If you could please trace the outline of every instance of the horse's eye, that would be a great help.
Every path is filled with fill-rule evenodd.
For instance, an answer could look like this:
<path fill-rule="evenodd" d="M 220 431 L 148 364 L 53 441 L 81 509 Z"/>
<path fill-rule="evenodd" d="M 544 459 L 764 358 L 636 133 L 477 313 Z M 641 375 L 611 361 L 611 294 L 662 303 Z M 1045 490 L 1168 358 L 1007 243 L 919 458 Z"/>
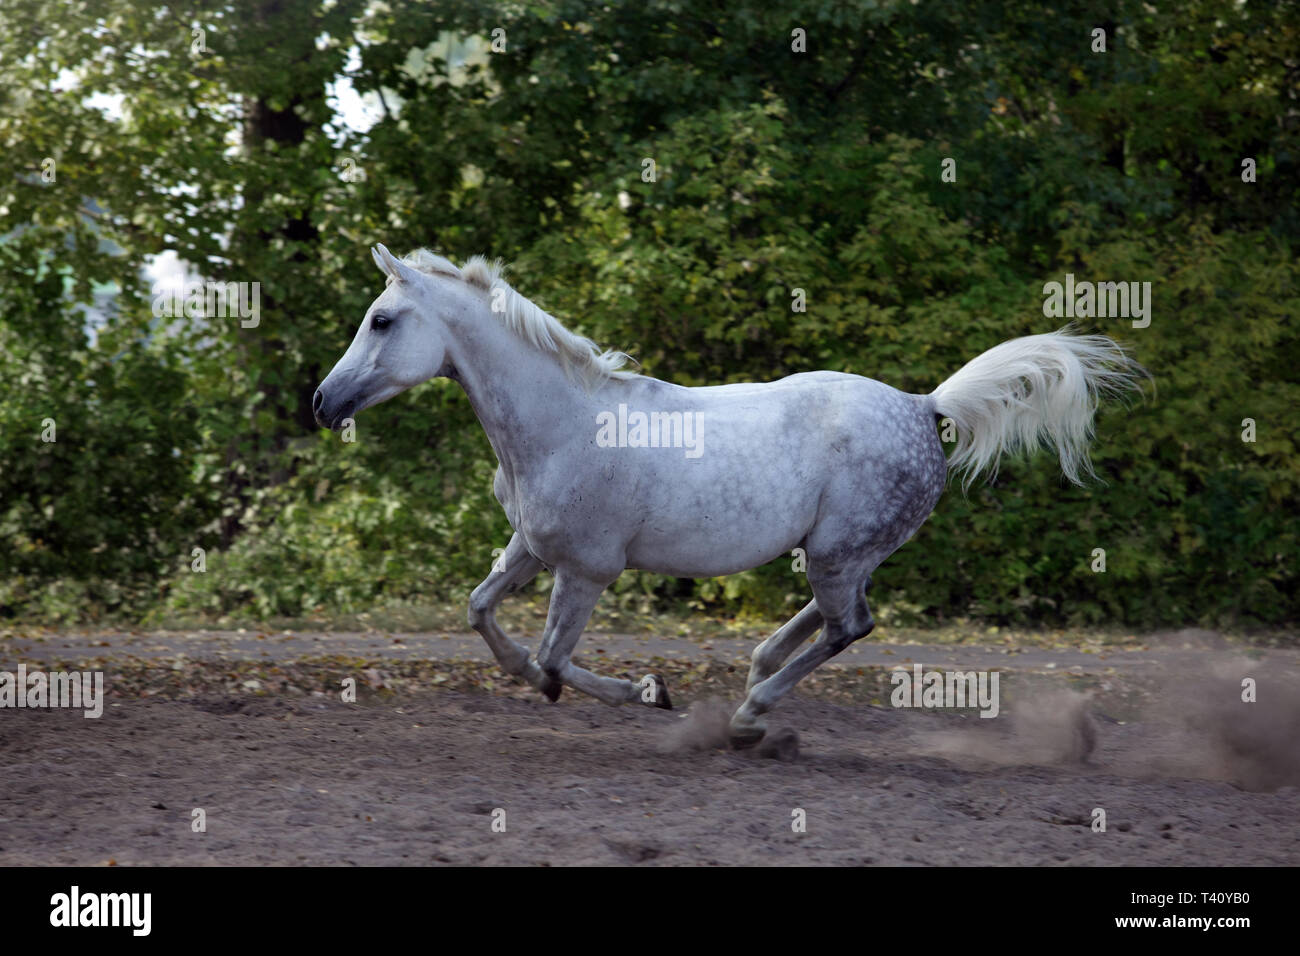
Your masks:
<path fill-rule="evenodd" d="M 381 331 L 387 328 L 391 325 L 392 320 L 389 316 L 378 314 L 372 317 L 372 330 Z"/>

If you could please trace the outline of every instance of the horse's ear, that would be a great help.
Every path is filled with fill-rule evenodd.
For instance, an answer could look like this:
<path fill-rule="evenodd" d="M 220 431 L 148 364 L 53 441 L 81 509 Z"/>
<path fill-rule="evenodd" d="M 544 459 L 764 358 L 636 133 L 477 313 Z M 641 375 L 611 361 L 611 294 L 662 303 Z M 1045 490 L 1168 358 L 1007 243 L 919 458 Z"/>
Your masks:
<path fill-rule="evenodd" d="M 378 266 L 387 274 L 400 283 L 414 279 L 417 274 L 413 269 L 395 257 L 383 244 L 379 243 L 371 249 Z"/>

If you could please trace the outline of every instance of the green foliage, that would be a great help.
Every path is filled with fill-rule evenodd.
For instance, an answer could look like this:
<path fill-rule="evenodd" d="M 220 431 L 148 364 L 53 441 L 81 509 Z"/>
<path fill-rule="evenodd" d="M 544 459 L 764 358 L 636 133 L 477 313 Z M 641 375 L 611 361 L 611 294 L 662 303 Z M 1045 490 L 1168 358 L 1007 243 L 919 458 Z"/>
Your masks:
<path fill-rule="evenodd" d="M 1121 4 L 1101 21 L 1093 6 L 1068 3 L 1047 14 L 1035 3 L 703 3 L 388 3 L 239 0 L 232 4 L 10 0 L 0 16 L 0 615 L 53 619 L 167 613 L 287 615 L 358 611 L 379 603 L 464 598 L 510 533 L 491 492 L 492 452 L 456 387 L 434 382 L 364 413 L 355 445 L 314 428 L 309 400 L 381 285 L 364 248 L 371 242 L 507 258 L 517 287 L 578 331 L 634 354 L 649 373 L 685 384 L 768 379 L 817 367 L 850 371 L 923 393 L 998 341 L 1047 329 L 1041 286 L 1069 271 L 1086 280 L 1151 281 L 1155 303 L 1149 329 L 1106 318 L 1095 327 L 1126 342 L 1155 378 L 1143 401 L 1102 410 L 1094 458 L 1105 485 L 1066 486 L 1049 455 L 1006 465 L 994 486 L 949 493 L 917 536 L 878 571 L 873 599 L 917 620 L 972 614 L 997 622 L 1291 623 L 1297 614 L 1297 287 L 1296 3 Z M 782 615 L 806 601 L 807 587 L 786 558 L 727 580 L 692 582 L 629 573 L 615 588 L 619 598 Z M 147 257 L 172 248 L 207 280 L 261 282 L 262 324 L 155 320 L 142 270 Z M 384 117 L 364 135 L 338 127 L 326 85 L 346 71 L 359 91 L 383 91 Z M 82 307 L 109 288 L 117 293 L 103 327 L 91 335 Z M 117 96 L 121 111 L 102 111 L 87 94 Z M 207 573 L 189 571 L 194 547 L 207 550 Z M 792 28 L 807 30 L 808 53 L 791 51 Z M 1107 54 L 1090 51 L 1095 26 L 1107 30 Z M 1256 160 L 1258 182 L 1242 182 L 1242 159 Z M 495 28 L 505 29 L 506 52 L 488 52 Z M 1106 549 L 1106 573 L 1091 571 L 1093 549 Z M 41 441 L 44 419 L 55 419 L 58 442 Z M 1244 418 L 1256 421 L 1257 441 L 1241 441 Z M 193 28 L 204 28 L 207 52 L 193 52 Z M 938 175 L 947 158 L 956 160 L 956 183 Z M 366 176 L 343 178 L 349 160 Z"/>
<path fill-rule="evenodd" d="M 186 375 L 172 356 L 147 344 L 124 323 L 106 330 L 92 348 L 75 324 L 57 320 L 69 306 L 61 275 L 47 268 L 28 272 L 30 285 L 4 284 L 6 324 L 0 324 L 0 379 L 6 383 L 6 400 L 0 404 L 0 509 L 0 613 L 31 609 L 53 620 L 112 611 L 155 589 L 177 544 L 205 522 L 205 506 L 191 488 L 191 457 L 202 450 L 196 410 L 186 399 Z M 40 256 L 28 249 L 34 265 Z"/>

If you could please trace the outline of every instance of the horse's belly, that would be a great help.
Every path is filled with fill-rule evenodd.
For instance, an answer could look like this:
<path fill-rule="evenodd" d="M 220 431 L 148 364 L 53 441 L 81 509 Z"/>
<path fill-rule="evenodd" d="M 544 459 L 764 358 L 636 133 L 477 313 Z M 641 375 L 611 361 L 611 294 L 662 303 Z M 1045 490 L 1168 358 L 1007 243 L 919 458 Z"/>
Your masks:
<path fill-rule="evenodd" d="M 657 516 L 649 518 L 627 548 L 627 567 L 679 577 L 708 577 L 728 575 L 756 567 L 787 554 L 804 539 L 815 518 L 815 508 L 791 507 L 787 504 L 774 506 L 770 512 L 760 517 L 725 513 L 701 515 L 687 521 L 678 520 L 673 516 Z"/>

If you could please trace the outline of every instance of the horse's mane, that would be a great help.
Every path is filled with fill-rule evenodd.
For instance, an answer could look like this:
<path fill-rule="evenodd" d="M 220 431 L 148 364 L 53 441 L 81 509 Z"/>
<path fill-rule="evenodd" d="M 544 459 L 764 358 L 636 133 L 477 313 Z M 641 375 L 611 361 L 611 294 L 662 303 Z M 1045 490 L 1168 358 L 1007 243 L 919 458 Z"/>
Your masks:
<path fill-rule="evenodd" d="M 602 350 L 590 339 L 572 332 L 551 315 L 511 287 L 502 277 L 504 266 L 500 260 L 490 262 L 482 256 L 472 256 L 461 269 L 447 259 L 424 249 L 416 249 L 401 260 L 417 271 L 431 275 L 443 275 L 457 279 L 492 295 L 499 289 L 501 294 L 493 301 L 501 301 L 505 308 L 493 307 L 492 313 L 502 324 L 537 349 L 557 354 L 566 373 L 578 380 L 588 390 L 612 378 L 623 379 L 638 375 L 636 371 L 623 367 L 634 360 L 622 351 Z M 388 282 L 396 278 L 390 274 Z"/>

